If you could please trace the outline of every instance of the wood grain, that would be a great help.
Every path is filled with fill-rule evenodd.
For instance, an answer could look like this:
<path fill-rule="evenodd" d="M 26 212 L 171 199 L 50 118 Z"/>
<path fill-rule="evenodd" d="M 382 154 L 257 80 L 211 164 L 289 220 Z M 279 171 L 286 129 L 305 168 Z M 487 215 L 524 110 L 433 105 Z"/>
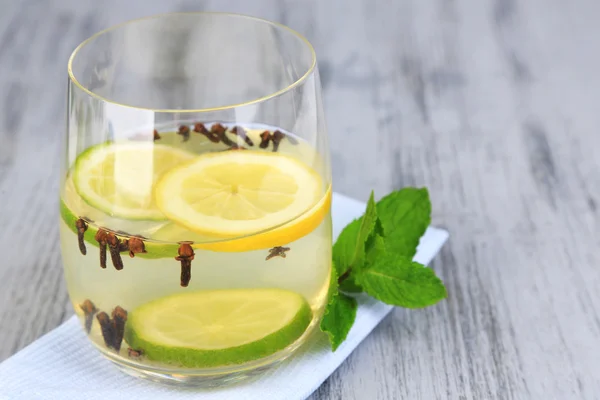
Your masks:
<path fill-rule="evenodd" d="M 599 244 L 600 160 L 595 154 L 599 142 L 600 59 L 597 55 L 600 2 L 589 0 L 567 2 L 555 0 L 315 1 L 162 1 L 25 0 L 3 3 L 0 18 L 0 333 L 0 361 L 67 319 L 72 314 L 62 276 L 58 243 L 57 200 L 60 143 L 64 127 L 67 56 L 78 43 L 101 28 L 132 18 L 166 11 L 218 10 L 252 14 L 285 23 L 305 34 L 317 49 L 332 148 L 335 190 L 365 200 L 372 187 L 380 197 L 391 189 L 409 185 L 428 186 L 433 200 L 434 224 L 450 229 L 451 240 L 433 266 L 448 286 L 449 300 L 423 311 L 396 310 L 310 398 L 314 399 L 592 399 L 600 397 L 600 268 Z"/>

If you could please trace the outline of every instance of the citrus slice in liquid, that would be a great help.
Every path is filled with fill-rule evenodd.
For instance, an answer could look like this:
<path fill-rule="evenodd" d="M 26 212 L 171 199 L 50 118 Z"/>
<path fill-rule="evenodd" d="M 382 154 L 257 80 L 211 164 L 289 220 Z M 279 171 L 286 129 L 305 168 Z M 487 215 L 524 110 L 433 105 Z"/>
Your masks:
<path fill-rule="evenodd" d="M 331 198 L 330 188 L 324 191 L 322 179 L 312 168 L 289 156 L 257 151 L 226 151 L 198 156 L 191 162 L 174 168 L 164 174 L 155 187 L 156 204 L 162 213 L 177 224 L 202 235 L 232 240 L 212 243 L 200 244 L 199 247 L 219 251 L 245 251 L 282 245 L 293 241 L 309 233 L 319 225 L 329 210 Z"/>
<path fill-rule="evenodd" d="M 226 290 L 210 290 L 177 294 L 158 299 L 134 309 L 129 315 L 126 327 L 125 338 L 129 346 L 137 350 L 141 350 L 150 360 L 181 365 L 190 368 L 202 368 L 238 364 L 262 358 L 283 349 L 294 342 L 304 333 L 312 318 L 310 307 L 301 295 L 290 291 L 279 289 L 230 289 Z"/>
<path fill-rule="evenodd" d="M 73 171 L 73 182 L 78 193 L 87 203 L 111 216 L 134 220 L 161 220 L 166 219 L 154 202 L 153 191 L 154 184 L 161 175 L 176 166 L 195 158 L 194 154 L 169 146 L 150 143 L 113 143 L 94 146 L 88 149 L 78 156 Z"/>

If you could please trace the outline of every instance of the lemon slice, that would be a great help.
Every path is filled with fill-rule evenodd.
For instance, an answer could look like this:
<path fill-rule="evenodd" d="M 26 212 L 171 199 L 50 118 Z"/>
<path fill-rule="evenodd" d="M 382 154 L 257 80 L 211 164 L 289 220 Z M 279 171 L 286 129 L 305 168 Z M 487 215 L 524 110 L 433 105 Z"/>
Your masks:
<path fill-rule="evenodd" d="M 156 205 L 171 220 L 195 232 L 213 237 L 230 238 L 253 234 L 286 224 L 287 233 L 283 232 L 288 239 L 296 239 L 308 233 L 320 223 L 329 207 L 329 202 L 324 200 L 323 182 L 317 173 L 309 167 L 293 158 L 285 155 L 255 151 L 230 151 L 203 155 L 188 164 L 177 167 L 165 173 L 155 186 Z M 311 217 L 311 223 L 306 224 L 306 217 Z M 321 204 L 320 209 L 314 209 L 317 204 Z"/>
<path fill-rule="evenodd" d="M 149 143 L 112 143 L 92 147 L 80 154 L 75 163 L 73 174 L 73 182 L 78 193 L 88 204 L 110 215 L 127 219 L 138 219 L 159 220 L 166 219 L 155 204 L 153 194 L 153 187 L 158 177 L 168 170 L 195 157 L 194 154 L 168 146 Z"/>
<path fill-rule="evenodd" d="M 309 305 L 300 294 L 280 289 L 233 289 L 229 290 L 211 290 L 171 295 L 145 304 L 130 312 L 126 327 L 125 338 L 130 347 L 142 351 L 145 356 L 152 360 L 195 368 L 211 367 L 241 363 L 262 358 L 285 348 L 301 336 L 309 325 L 312 315 Z"/>

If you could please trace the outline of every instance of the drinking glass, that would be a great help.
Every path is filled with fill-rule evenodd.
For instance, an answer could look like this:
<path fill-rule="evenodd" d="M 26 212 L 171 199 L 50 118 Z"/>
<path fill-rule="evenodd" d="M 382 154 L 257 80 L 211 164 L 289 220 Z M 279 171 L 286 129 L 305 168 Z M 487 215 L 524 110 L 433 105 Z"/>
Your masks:
<path fill-rule="evenodd" d="M 315 53 L 307 39 L 283 25 L 247 16 L 218 13 L 175 13 L 134 20 L 97 33 L 77 47 L 68 61 L 68 111 L 60 187 L 60 229 L 64 271 L 70 298 L 87 336 L 100 353 L 130 375 L 187 385 L 214 385 L 239 379 L 261 371 L 293 354 L 317 327 L 326 303 L 331 271 L 331 178 L 327 139 Z"/>

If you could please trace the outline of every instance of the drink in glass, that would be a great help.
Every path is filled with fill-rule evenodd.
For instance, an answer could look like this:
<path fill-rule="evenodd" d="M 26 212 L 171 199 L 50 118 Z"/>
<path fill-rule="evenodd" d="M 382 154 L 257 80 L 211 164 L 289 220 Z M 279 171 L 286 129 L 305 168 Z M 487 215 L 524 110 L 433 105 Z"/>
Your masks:
<path fill-rule="evenodd" d="M 69 62 L 69 102 L 60 199 L 60 232 L 65 275 L 71 301 L 90 340 L 103 354 L 128 373 L 141 377 L 192 384 L 214 384 L 239 379 L 290 356 L 318 326 L 326 301 L 331 272 L 331 183 L 328 149 L 315 56 L 312 47 L 302 36 L 284 26 L 251 17 L 214 13 L 185 13 L 164 15 L 132 21 L 96 34 L 76 48 Z"/>

